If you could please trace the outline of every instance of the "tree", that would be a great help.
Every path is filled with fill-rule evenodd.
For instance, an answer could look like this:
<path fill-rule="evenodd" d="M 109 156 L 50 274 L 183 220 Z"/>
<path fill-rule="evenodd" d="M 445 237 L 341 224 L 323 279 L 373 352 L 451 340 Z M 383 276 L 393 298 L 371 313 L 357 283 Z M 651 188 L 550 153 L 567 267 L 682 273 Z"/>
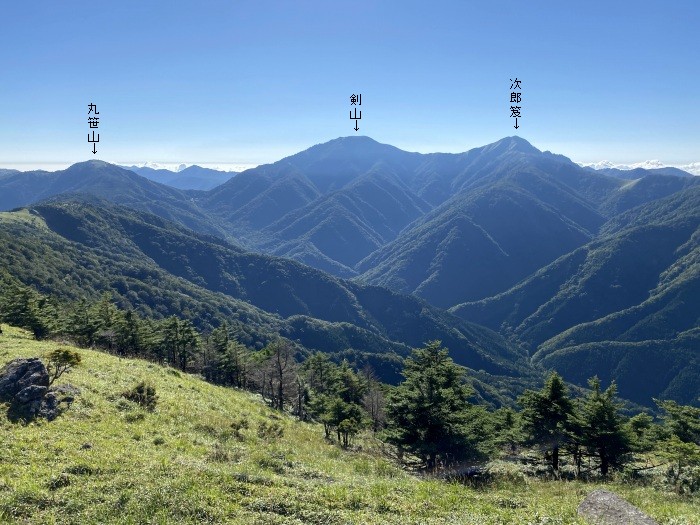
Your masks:
<path fill-rule="evenodd" d="M 494 445 L 499 448 L 504 448 L 511 453 L 515 453 L 518 445 L 524 441 L 525 437 L 521 420 L 520 415 L 511 408 L 507 407 L 502 407 L 491 413 L 491 424 L 493 428 L 494 436 Z"/>
<path fill-rule="evenodd" d="M 286 402 L 296 400 L 296 380 L 298 369 L 291 344 L 284 340 L 276 340 L 261 351 L 261 359 L 255 367 L 254 380 L 264 399 L 269 398 L 271 406 L 279 410 L 284 410 Z"/>
<path fill-rule="evenodd" d="M 191 321 L 187 320 L 180 320 L 175 316 L 171 316 L 166 322 L 163 328 L 163 334 L 162 345 L 171 364 L 178 367 L 183 371 L 187 371 L 187 366 L 194 357 L 199 349 L 200 345 L 199 336 Z"/>
<path fill-rule="evenodd" d="M 678 437 L 682 441 L 689 443 L 694 443 L 700 445 L 700 408 L 684 405 L 680 405 L 674 401 L 669 400 L 663 401 L 655 399 L 655 402 L 663 412 L 662 417 L 664 421 L 664 426 L 667 432 Z"/>
<path fill-rule="evenodd" d="M 662 417 L 664 421 L 663 430 L 666 436 L 664 440 L 659 442 L 658 448 L 660 455 L 670 460 L 673 465 L 669 472 L 669 476 L 677 491 L 681 491 L 682 487 L 681 476 L 688 467 L 700 464 L 700 408 L 682 405 L 670 400 L 662 401 L 654 399 L 656 403 L 663 411 Z"/>
<path fill-rule="evenodd" d="M 99 346 L 112 351 L 117 343 L 117 335 L 116 326 L 120 317 L 120 314 L 117 308 L 113 303 L 111 293 L 106 292 L 102 294 L 100 301 L 91 308 L 91 316 L 99 327 L 95 339 L 95 343 Z"/>
<path fill-rule="evenodd" d="M 323 423 L 326 438 L 330 439 L 332 431 L 336 433 L 338 440 L 343 447 L 348 447 L 353 437 L 366 426 L 368 418 L 363 405 L 367 398 L 369 384 L 366 379 L 358 375 L 345 359 L 340 365 L 333 363 L 327 355 L 322 353 L 315 353 L 306 360 L 302 366 L 301 371 L 303 382 L 305 402 L 305 411 L 310 417 Z"/>
<path fill-rule="evenodd" d="M 75 341 L 79 346 L 89 347 L 95 345 L 97 334 L 103 327 L 101 320 L 96 316 L 94 310 L 90 307 L 84 298 L 74 305 L 68 318 L 67 332 Z"/>
<path fill-rule="evenodd" d="M 379 382 L 371 369 L 366 367 L 364 371 L 364 378 L 366 389 L 362 399 L 362 405 L 371 420 L 372 431 L 376 433 L 384 427 L 386 420 L 386 398 L 381 383 Z"/>
<path fill-rule="evenodd" d="M 626 426 L 628 434 L 631 438 L 630 443 L 631 449 L 635 452 L 643 453 L 652 451 L 660 437 L 660 426 L 654 423 L 654 418 L 643 412 L 632 417 L 627 421 Z"/>
<path fill-rule="evenodd" d="M 247 378 L 248 353 L 246 348 L 235 339 L 227 323 L 224 322 L 209 335 L 203 356 L 202 369 L 207 380 L 217 383 L 243 388 L 246 384 Z"/>
<path fill-rule="evenodd" d="M 223 322 L 218 328 L 214 329 L 208 337 L 202 351 L 201 356 L 202 361 L 201 366 L 202 372 L 206 380 L 214 383 L 225 384 L 224 374 L 221 368 L 221 362 L 227 350 L 229 342 L 229 333 L 227 323 Z"/>
<path fill-rule="evenodd" d="M 13 283 L 7 287 L 0 301 L 1 319 L 12 325 L 32 330 L 35 339 L 39 340 L 48 337 L 55 328 L 56 313 L 52 302 L 35 291 L 28 287 Z"/>
<path fill-rule="evenodd" d="M 301 366 L 301 375 L 307 392 L 305 396 L 305 412 L 310 418 L 322 422 L 326 439 L 330 438 L 332 428 L 332 419 L 329 414 L 330 401 L 338 389 L 339 383 L 339 367 L 332 362 L 327 354 L 320 352 L 316 352 L 306 359 Z"/>
<path fill-rule="evenodd" d="M 441 341 L 431 341 L 423 348 L 415 349 L 405 362 L 403 372 L 404 380 L 393 392 L 387 405 L 388 427 L 386 437 L 389 442 L 416 455 L 423 460 L 428 469 L 435 469 L 438 460 L 460 459 L 475 451 L 466 427 L 468 416 L 468 399 L 473 393 L 464 383 L 464 370 L 453 362 L 446 349 L 441 347 Z"/>
<path fill-rule="evenodd" d="M 661 443 L 659 449 L 659 454 L 671 461 L 673 465 L 669 475 L 677 489 L 680 488 L 679 484 L 679 480 L 684 468 L 688 466 L 700 464 L 700 446 L 692 442 L 688 442 L 681 440 L 677 435 L 673 435 Z"/>
<path fill-rule="evenodd" d="M 592 453 L 599 458 L 599 465 L 601 476 L 607 477 L 611 468 L 619 468 L 624 462 L 624 455 L 630 451 L 630 441 L 619 412 L 620 405 L 614 400 L 617 390 L 614 381 L 605 391 L 601 391 L 601 382 L 596 376 L 588 380 L 591 391 L 582 403 L 580 418 L 583 444 Z"/>
<path fill-rule="evenodd" d="M 60 348 L 53 350 L 46 355 L 47 363 L 46 367 L 49 374 L 49 385 L 53 384 L 61 375 L 70 371 L 81 362 L 81 356 L 77 352 L 67 348 Z"/>
<path fill-rule="evenodd" d="M 309 389 L 314 393 L 319 395 L 328 393 L 334 388 L 333 385 L 337 383 L 338 368 L 336 364 L 331 361 L 329 355 L 322 352 L 316 352 L 309 357 L 303 363 L 301 369 Z"/>
<path fill-rule="evenodd" d="M 567 440 L 569 423 L 573 412 L 573 404 L 570 398 L 564 380 L 554 371 L 548 378 L 543 388 L 538 392 L 528 390 L 519 398 L 518 402 L 523 408 L 521 416 L 524 430 L 528 437 L 527 441 L 542 446 L 551 458 L 551 467 L 554 473 L 558 473 L 559 467 L 559 455 L 560 447 Z"/>
<path fill-rule="evenodd" d="M 362 429 L 365 418 L 361 406 L 356 403 L 344 401 L 341 397 L 337 396 L 328 399 L 326 411 L 324 412 L 323 421 L 331 428 L 336 430 L 338 440 L 345 449 L 350 445 L 350 439 L 358 433 Z"/>
<path fill-rule="evenodd" d="M 141 339 L 139 331 L 140 321 L 138 317 L 131 309 L 123 313 L 119 313 L 115 322 L 115 344 L 118 354 L 123 355 L 132 355 L 138 353 L 141 349 Z"/>

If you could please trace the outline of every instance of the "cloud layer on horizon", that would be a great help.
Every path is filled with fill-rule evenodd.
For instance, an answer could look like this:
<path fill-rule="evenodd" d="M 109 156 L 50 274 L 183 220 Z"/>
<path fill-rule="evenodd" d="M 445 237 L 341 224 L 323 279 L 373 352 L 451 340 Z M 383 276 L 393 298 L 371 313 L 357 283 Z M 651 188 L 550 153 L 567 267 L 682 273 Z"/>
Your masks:
<path fill-rule="evenodd" d="M 672 167 L 677 168 L 692 174 L 700 176 L 700 162 L 695 162 L 683 165 L 679 165 L 665 164 L 658 160 L 649 160 L 637 163 L 629 164 L 617 164 L 604 160 L 596 163 L 576 163 L 581 166 L 588 167 L 598 170 L 611 168 L 623 170 L 630 170 L 638 168 L 649 169 L 654 169 L 666 167 Z"/>

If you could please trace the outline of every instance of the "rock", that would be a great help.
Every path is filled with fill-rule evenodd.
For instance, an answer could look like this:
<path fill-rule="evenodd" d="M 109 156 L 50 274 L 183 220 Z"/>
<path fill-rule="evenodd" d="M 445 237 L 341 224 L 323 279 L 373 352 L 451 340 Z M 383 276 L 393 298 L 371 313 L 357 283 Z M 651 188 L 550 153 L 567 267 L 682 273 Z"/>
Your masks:
<path fill-rule="evenodd" d="M 47 388 L 49 385 L 49 376 L 46 368 L 39 358 L 31 358 L 27 359 L 16 359 L 7 364 L 0 372 L 0 401 L 10 401 L 21 391 L 31 386 L 41 386 Z"/>
<path fill-rule="evenodd" d="M 59 402 L 54 392 L 48 392 L 43 399 L 34 415 L 39 417 L 43 417 L 49 421 L 53 421 L 60 413 Z"/>
<path fill-rule="evenodd" d="M 8 415 L 12 420 L 29 419 L 37 417 L 42 417 L 50 421 L 54 420 L 61 412 L 61 404 L 64 403 L 70 406 L 80 392 L 78 388 L 68 384 L 49 388 L 49 375 L 45 366 L 38 357 L 27 359 L 16 359 L 7 364 L 0 372 L 0 401 L 10 401 L 10 407 Z"/>
<path fill-rule="evenodd" d="M 592 492 L 582 501 L 578 508 L 578 514 L 585 518 L 589 522 L 596 525 L 658 525 L 658 523 L 640 510 L 612 492 L 600 489 Z"/>
<path fill-rule="evenodd" d="M 48 390 L 46 386 L 35 385 L 33 384 L 22 389 L 14 396 L 14 400 L 22 404 L 31 402 L 37 399 L 42 399 L 45 395 Z"/>

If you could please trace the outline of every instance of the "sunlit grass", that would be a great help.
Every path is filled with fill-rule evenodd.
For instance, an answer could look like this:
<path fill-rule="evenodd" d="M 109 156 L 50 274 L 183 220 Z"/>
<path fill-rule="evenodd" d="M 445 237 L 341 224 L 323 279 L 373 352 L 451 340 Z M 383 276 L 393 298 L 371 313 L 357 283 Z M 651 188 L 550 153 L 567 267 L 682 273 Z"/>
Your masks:
<path fill-rule="evenodd" d="M 157 523 L 421 524 L 581 524 L 575 510 L 585 495 L 599 485 L 565 482 L 542 482 L 531 479 L 479 489 L 409 475 L 382 456 L 379 444 L 368 435 L 358 442 L 363 451 L 348 452 L 324 440 L 321 426 L 303 423 L 270 410 L 253 394 L 206 384 L 198 378 L 140 360 L 121 359 L 99 352 L 79 349 L 84 361 L 79 367 L 59 380 L 79 387 L 82 392 L 71 408 L 53 422 L 37 421 L 26 425 L 11 423 L 0 405 L 0 523 L 111 523 L 118 524 Z M 700 524 L 699 501 L 648 488 L 616 485 L 609 486 L 664 524 Z M 16 357 L 42 356 L 58 344 L 32 341 L 26 332 L 4 326 L 5 335 L 0 336 L 0 365 Z M 142 379 L 154 383 L 159 397 L 156 410 L 150 413 L 120 396 Z M 282 438 L 257 436 L 261 422 L 276 422 L 284 428 Z M 249 427 L 234 432 L 232 422 L 246 418 Z"/>

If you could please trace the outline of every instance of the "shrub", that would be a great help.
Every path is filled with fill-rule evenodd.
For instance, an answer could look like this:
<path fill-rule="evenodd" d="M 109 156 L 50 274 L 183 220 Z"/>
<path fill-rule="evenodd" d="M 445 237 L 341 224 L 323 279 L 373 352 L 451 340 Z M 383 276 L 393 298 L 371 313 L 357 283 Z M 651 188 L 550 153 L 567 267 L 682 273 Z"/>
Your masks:
<path fill-rule="evenodd" d="M 122 393 L 122 397 L 134 402 L 151 411 L 155 409 L 158 397 L 156 394 L 156 390 L 154 385 L 145 381 L 142 381 L 133 388 Z"/>
<path fill-rule="evenodd" d="M 49 384 L 53 384 L 63 373 L 67 373 L 81 362 L 81 357 L 79 353 L 67 348 L 59 348 L 49 352 L 46 356 L 47 363 L 46 367 L 50 377 Z"/>
<path fill-rule="evenodd" d="M 224 446 L 217 442 L 209 452 L 207 457 L 209 461 L 218 462 L 227 462 L 231 460 L 231 456 L 230 455 Z"/>
<path fill-rule="evenodd" d="M 523 486 L 527 486 L 527 479 L 521 467 L 517 465 L 502 461 L 495 461 L 488 464 L 488 473 L 489 483 L 504 487 Z"/>
<path fill-rule="evenodd" d="M 700 467 L 696 466 L 685 466 L 677 470 L 672 466 L 670 466 L 666 474 L 666 479 L 667 485 L 679 494 L 694 494 L 700 492 Z"/>
<path fill-rule="evenodd" d="M 269 422 L 264 421 L 260 422 L 257 430 L 257 434 L 259 438 L 264 439 L 274 439 L 282 437 L 284 432 L 283 427 L 279 423 L 275 422 Z"/>
<path fill-rule="evenodd" d="M 60 474 L 51 478 L 48 483 L 48 488 L 53 491 L 63 487 L 69 486 L 71 482 L 70 476 L 66 473 L 60 473 Z"/>
<path fill-rule="evenodd" d="M 231 428 L 233 432 L 233 435 L 237 440 L 242 441 L 244 438 L 242 431 L 249 428 L 249 422 L 247 418 L 243 417 L 234 420 L 231 424 Z"/>

